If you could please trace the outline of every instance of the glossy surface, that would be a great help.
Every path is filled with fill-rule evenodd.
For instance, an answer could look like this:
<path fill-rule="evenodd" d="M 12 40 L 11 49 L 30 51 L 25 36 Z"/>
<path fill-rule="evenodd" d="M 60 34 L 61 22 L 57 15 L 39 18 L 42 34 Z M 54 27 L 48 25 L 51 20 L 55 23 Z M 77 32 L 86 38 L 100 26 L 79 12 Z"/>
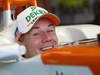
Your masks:
<path fill-rule="evenodd" d="M 57 48 L 50 50 L 47 52 L 46 52 L 42 55 L 42 59 L 44 64 L 55 65 L 66 65 L 81 66 L 89 66 L 92 71 L 93 71 L 94 75 L 99 75 L 100 73 L 99 69 L 100 67 L 100 48 L 99 44 L 95 44 L 97 45 L 92 46 L 94 45 L 90 46 L 77 46 L 69 47 Z"/>

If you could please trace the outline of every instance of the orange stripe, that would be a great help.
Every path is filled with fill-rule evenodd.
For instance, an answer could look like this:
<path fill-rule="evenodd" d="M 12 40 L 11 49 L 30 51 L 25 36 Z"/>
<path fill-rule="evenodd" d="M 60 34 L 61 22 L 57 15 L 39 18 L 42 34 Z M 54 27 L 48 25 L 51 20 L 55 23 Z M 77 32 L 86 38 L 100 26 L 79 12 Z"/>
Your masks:
<path fill-rule="evenodd" d="M 28 3 L 32 6 L 38 6 L 37 0 L 30 0 L 30 3 Z"/>
<path fill-rule="evenodd" d="M 11 4 L 10 0 L 4 0 L 3 3 L 3 10 L 10 10 L 11 8 L 11 6 L 10 8 Z"/>
<path fill-rule="evenodd" d="M 35 6 L 36 5 L 37 7 L 37 0 L 12 0 L 11 3 L 12 4 L 16 6 L 25 6 L 29 4 Z"/>
<path fill-rule="evenodd" d="M 53 49 L 43 53 L 41 58 L 42 58 L 44 64 L 55 65 L 70 65 L 85 66 L 89 66 L 95 74 L 95 75 L 99 75 L 100 73 L 99 68 L 100 70 L 100 46 L 91 46 L 93 47 L 89 46 L 84 47 L 86 46 L 82 47 L 84 46 L 77 46 L 75 47 L 71 47 L 57 48 Z"/>
<path fill-rule="evenodd" d="M 5 10 L 10 10 L 12 8 L 10 7 L 16 6 L 17 7 L 21 6 L 25 6 L 29 4 L 33 6 L 39 6 L 37 4 L 37 0 L 0 0 L 0 7 L 4 9 Z"/>
<path fill-rule="evenodd" d="M 3 6 L 3 0 L 0 0 L 0 8 L 4 7 Z"/>
<path fill-rule="evenodd" d="M 22 6 L 26 6 L 29 2 L 31 0 L 12 0 L 11 3 L 13 5 L 17 7 Z"/>

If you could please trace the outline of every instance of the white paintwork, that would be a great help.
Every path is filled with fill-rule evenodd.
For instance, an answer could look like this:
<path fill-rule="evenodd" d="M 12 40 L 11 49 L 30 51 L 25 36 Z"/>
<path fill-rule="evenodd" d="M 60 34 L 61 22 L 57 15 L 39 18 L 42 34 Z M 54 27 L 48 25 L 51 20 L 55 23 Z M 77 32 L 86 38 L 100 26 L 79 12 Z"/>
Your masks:
<path fill-rule="evenodd" d="M 57 33 L 58 41 L 59 45 L 60 45 L 68 43 L 73 42 L 80 40 L 86 39 L 86 37 L 81 30 L 76 29 L 72 28 L 61 27 L 57 27 L 56 31 Z"/>
<path fill-rule="evenodd" d="M 7 39 L 9 44 L 9 42 L 12 43 L 10 42 L 15 42 L 15 35 L 16 25 L 16 21 L 14 21 L 9 25 L 4 27 L 4 28 L 0 33 L 0 41 L 2 41 L 4 42 L 0 42 L 0 44 L 4 43 L 7 43 Z M 5 40 L 5 42 L 4 41 Z"/>
<path fill-rule="evenodd" d="M 97 38 L 97 34 L 100 33 L 100 26 L 96 25 L 86 24 L 81 25 L 83 24 L 79 25 L 75 25 L 67 26 L 68 25 L 64 26 L 60 26 L 56 27 L 57 37 L 58 35 L 58 40 L 59 42 L 57 43 L 61 44 L 64 43 L 62 44 L 72 42 L 80 40 L 89 39 L 93 38 Z"/>
<path fill-rule="evenodd" d="M 26 51 L 24 46 L 18 45 L 17 43 L 13 43 L 11 44 L 4 44 L 0 45 L 0 62 L 6 62 L 4 63 L 13 62 L 20 60 L 21 55 L 25 54 Z"/>
<path fill-rule="evenodd" d="M 89 68 L 88 67 L 76 66 L 67 66 L 69 65 L 64 66 L 58 65 L 59 66 L 55 65 L 43 65 L 39 60 L 38 63 L 34 61 L 36 61 L 40 59 L 37 57 L 35 58 L 34 56 L 33 58 L 21 60 L 21 61 L 14 63 L 4 64 L 0 64 L 0 75 L 93 75 L 93 74 Z"/>
<path fill-rule="evenodd" d="M 12 24 L 13 20 L 12 22 L 11 15 L 11 10 L 5 10 L 7 11 L 3 11 L 3 24 L 4 26 L 8 26 L 8 25 Z"/>

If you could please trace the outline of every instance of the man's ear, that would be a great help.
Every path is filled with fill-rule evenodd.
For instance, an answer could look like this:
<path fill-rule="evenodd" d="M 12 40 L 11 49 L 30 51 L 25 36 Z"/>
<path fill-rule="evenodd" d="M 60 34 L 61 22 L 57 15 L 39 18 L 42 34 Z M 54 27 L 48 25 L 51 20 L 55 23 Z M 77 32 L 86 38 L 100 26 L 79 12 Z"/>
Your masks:
<path fill-rule="evenodd" d="M 16 37 L 16 40 L 18 44 L 23 45 L 25 44 L 24 38 L 25 40 L 24 36 L 25 38 L 25 35 L 19 35 L 20 36 Z"/>
<path fill-rule="evenodd" d="M 18 40 L 16 37 L 16 42 L 20 45 L 24 45 L 24 40 Z"/>
<path fill-rule="evenodd" d="M 17 43 L 21 45 L 24 45 L 24 41 L 18 41 Z"/>

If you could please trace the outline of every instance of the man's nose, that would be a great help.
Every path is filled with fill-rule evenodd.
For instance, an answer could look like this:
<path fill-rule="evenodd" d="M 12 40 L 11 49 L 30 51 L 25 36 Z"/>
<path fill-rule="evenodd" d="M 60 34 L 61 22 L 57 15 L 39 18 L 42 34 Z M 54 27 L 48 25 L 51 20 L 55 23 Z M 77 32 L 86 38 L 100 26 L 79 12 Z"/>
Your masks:
<path fill-rule="evenodd" d="M 52 37 L 49 33 L 45 32 L 44 32 L 42 36 L 43 38 L 43 42 L 48 42 L 52 41 Z"/>

